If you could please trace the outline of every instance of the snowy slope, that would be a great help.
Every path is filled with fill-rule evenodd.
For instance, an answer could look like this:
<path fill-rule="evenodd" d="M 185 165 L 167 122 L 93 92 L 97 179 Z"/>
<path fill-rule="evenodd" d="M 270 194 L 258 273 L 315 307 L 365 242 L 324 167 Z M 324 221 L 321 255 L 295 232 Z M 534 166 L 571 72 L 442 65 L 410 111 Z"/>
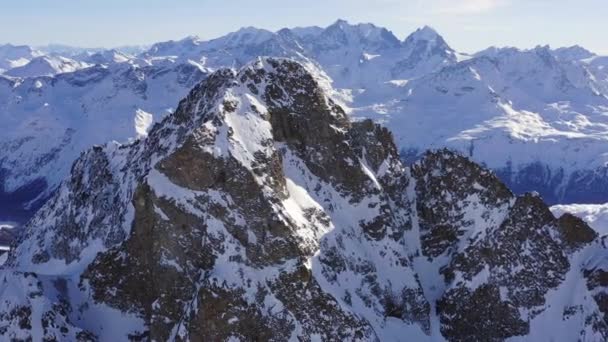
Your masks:
<path fill-rule="evenodd" d="M 26 77 L 52 76 L 58 74 L 71 72 L 91 66 L 90 64 L 59 56 L 42 56 L 31 59 L 27 64 L 13 68 L 3 73 L 8 76 L 25 78 Z"/>
<path fill-rule="evenodd" d="M 105 50 L 91 54 L 86 53 L 78 56 L 78 59 L 84 62 L 91 64 L 95 64 L 108 65 L 118 63 L 134 62 L 135 58 L 134 56 L 121 52 L 115 49 L 111 49 L 109 50 Z"/>
<path fill-rule="evenodd" d="M 368 121 L 353 122 L 322 87 L 325 79 L 317 70 L 287 59 L 260 58 L 237 71 L 225 69 L 213 73 L 191 91 L 174 112 L 152 128 L 147 138 L 127 144 L 112 143 L 86 150 L 73 166 L 69 178 L 27 226 L 18 246 L 9 255 L 7 267 L 0 271 L 0 334 L 3 338 L 123 340 L 129 338 L 160 340 L 259 340 L 440 341 L 514 340 L 519 341 L 602 341 L 608 337 L 604 301 L 606 244 L 584 222 L 568 214 L 556 219 L 537 195 L 515 196 L 489 171 L 446 149 L 428 153 L 412 167 L 403 166 L 389 131 Z"/>
<path fill-rule="evenodd" d="M 377 119 L 393 131 L 397 142 L 406 158 L 413 159 L 428 148 L 450 147 L 499 172 L 502 178 L 518 192 L 536 190 L 551 202 L 604 202 L 607 198 L 608 182 L 606 177 L 608 117 L 608 98 L 601 92 L 602 84 L 593 78 L 585 67 L 572 63 L 563 63 L 555 59 L 547 46 L 531 50 L 503 49 L 467 60 L 402 85 L 399 89 L 371 106 L 358 106 L 356 98 L 353 103 L 353 116 Z"/>
<path fill-rule="evenodd" d="M 5 71 L 13 68 L 22 66 L 26 64 L 31 60 L 35 58 L 43 55 L 43 53 L 32 48 L 28 46 L 17 46 L 9 44 L 0 45 L 0 74 Z"/>
<path fill-rule="evenodd" d="M 123 142 L 138 136 L 144 136 L 152 123 L 160 120 L 172 110 L 177 100 L 185 95 L 189 89 L 205 77 L 206 71 L 195 65 L 183 63 L 154 67 L 142 67 L 121 63 L 109 67 L 97 66 L 55 76 L 20 79 L 0 78 L 0 119 L 5 130 L 0 142 L 3 152 L 0 158 L 1 180 L 0 202 L 9 204 L 0 208 L 5 218 L 20 221 L 29 217 L 28 207 L 36 208 L 57 186 L 69 172 L 72 163 L 82 151 L 93 145 L 115 140 Z"/>

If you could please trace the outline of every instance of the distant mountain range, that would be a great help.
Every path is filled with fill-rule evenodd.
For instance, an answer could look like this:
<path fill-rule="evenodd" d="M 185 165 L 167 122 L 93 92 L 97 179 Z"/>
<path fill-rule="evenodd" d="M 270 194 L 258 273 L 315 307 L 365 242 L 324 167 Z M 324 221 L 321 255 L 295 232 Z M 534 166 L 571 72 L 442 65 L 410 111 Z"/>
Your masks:
<path fill-rule="evenodd" d="M 492 169 L 517 192 L 536 190 L 550 203 L 608 203 L 608 57 L 598 56 L 580 47 L 553 49 L 541 46 L 530 50 L 511 48 L 490 48 L 474 54 L 457 53 L 433 28 L 423 27 L 402 40 L 387 29 L 370 24 L 353 24 L 340 20 L 325 28 L 313 27 L 284 29 L 274 32 L 250 27 L 207 41 L 194 37 L 154 44 L 144 51 L 67 49 L 49 47 L 43 50 L 24 46 L 0 45 L 0 119 L 6 133 L 0 139 L 0 203 L 8 203 L 0 208 L 0 219 L 24 221 L 46 200 L 68 174 L 72 163 L 82 151 L 93 145 L 115 140 L 123 142 L 145 136 L 146 130 L 173 110 L 176 102 L 211 72 L 224 67 L 239 68 L 259 56 L 289 57 L 301 63 L 323 80 L 321 87 L 356 120 L 370 118 L 392 130 L 402 159 L 409 163 L 419 159 L 426 150 L 446 147 L 455 150 Z"/>

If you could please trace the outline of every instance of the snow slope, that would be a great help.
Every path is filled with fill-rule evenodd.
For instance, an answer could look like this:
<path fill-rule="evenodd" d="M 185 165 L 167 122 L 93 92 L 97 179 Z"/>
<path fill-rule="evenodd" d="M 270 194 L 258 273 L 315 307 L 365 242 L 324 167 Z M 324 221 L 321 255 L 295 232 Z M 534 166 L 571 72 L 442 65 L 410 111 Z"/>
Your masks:
<path fill-rule="evenodd" d="M 134 56 L 121 52 L 115 49 L 111 49 L 109 50 L 105 50 L 91 54 L 87 53 L 79 55 L 78 58 L 82 61 L 91 64 L 112 65 L 110 64 L 131 62 L 135 60 Z"/>
<path fill-rule="evenodd" d="M 6 44 L 4 45 L 0 45 L 0 74 L 7 70 L 25 65 L 31 60 L 35 58 L 43 55 L 43 53 L 28 46 L 20 45 L 22 46 L 17 46 L 10 44 Z"/>
<path fill-rule="evenodd" d="M 428 148 L 450 147 L 497 171 L 506 182 L 518 192 L 537 190 L 551 203 L 586 202 L 602 202 L 606 200 L 608 185 L 606 175 L 608 127 L 608 99 L 601 89 L 602 83 L 591 77 L 588 70 L 577 64 L 559 62 L 547 47 L 539 47 L 532 50 L 505 49 L 491 54 L 486 54 L 446 67 L 439 71 L 394 87 L 399 89 L 373 105 L 357 107 L 357 98 L 353 102 L 353 115 L 357 117 L 372 118 L 384 124 L 392 130 L 405 158 L 411 161 Z"/>
<path fill-rule="evenodd" d="M 31 59 L 27 64 L 13 68 L 3 73 L 8 76 L 25 78 L 28 77 L 51 76 L 63 73 L 71 72 L 91 66 L 90 64 L 85 63 L 64 57 L 58 56 L 42 56 Z"/>

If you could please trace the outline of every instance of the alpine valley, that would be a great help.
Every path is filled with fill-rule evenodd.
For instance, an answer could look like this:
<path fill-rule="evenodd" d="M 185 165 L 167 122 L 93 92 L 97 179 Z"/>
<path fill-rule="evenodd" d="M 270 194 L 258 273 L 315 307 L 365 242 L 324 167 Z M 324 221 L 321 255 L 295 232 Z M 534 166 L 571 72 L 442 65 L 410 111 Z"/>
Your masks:
<path fill-rule="evenodd" d="M 608 248 L 605 204 L 608 200 L 608 59 L 581 48 L 491 48 L 471 55 L 457 52 L 434 30 L 425 26 L 401 41 L 385 28 L 340 20 L 327 27 L 292 28 L 273 32 L 249 27 L 207 42 L 195 37 L 138 48 L 98 50 L 0 45 L 0 119 L 5 133 L 0 139 L 0 234 L 13 245 L 0 259 L 5 263 L 0 272 L 0 340 L 30 341 L 604 341 L 608 339 Z"/>

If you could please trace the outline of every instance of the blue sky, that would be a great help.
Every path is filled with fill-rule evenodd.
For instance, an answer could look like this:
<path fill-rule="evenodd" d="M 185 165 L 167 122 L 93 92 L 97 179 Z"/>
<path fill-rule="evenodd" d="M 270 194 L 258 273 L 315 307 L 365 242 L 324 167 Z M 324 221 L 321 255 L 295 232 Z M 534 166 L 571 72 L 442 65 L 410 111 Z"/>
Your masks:
<path fill-rule="evenodd" d="M 258 0 L 252 1 L 238 0 L 50 0 L 7 0 L 0 3 L 0 43 L 7 43 L 39 45 L 50 43 L 62 43 L 90 47 L 107 47 L 131 44 L 143 44 L 195 35 L 205 38 L 213 38 L 245 26 L 255 26 L 275 30 L 285 27 L 315 25 L 326 26 L 341 17 L 352 23 L 369 22 L 386 27 L 402 38 L 419 26 L 429 25 L 437 29 L 456 50 L 471 52 L 493 45 L 528 48 L 537 45 L 565 46 L 579 44 L 599 53 L 608 54 L 608 0 L 349 0 Z"/>

